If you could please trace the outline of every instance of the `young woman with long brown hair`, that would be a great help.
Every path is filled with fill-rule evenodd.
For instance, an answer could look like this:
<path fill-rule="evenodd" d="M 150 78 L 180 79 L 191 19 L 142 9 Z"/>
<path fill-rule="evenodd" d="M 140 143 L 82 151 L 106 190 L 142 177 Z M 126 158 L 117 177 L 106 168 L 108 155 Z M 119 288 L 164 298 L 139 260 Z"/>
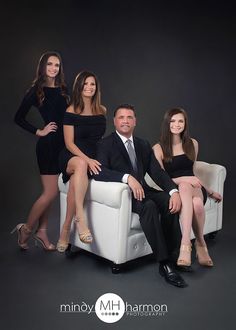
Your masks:
<path fill-rule="evenodd" d="M 28 216 L 26 223 L 21 223 L 16 226 L 12 232 L 17 230 L 18 236 L 18 244 L 21 249 L 28 250 L 28 241 L 34 228 L 38 225 L 34 236 L 35 242 L 39 242 L 44 249 L 48 251 L 54 251 L 55 247 L 48 239 L 47 232 L 48 218 L 51 205 L 58 193 L 58 176 L 60 172 L 58 158 L 60 152 L 64 145 L 62 123 L 69 99 L 65 82 L 61 56 L 56 52 L 50 51 L 43 54 L 40 59 L 37 67 L 36 76 L 31 87 L 27 92 L 15 116 L 15 122 L 25 130 L 37 136 L 38 140 L 36 148 L 36 153 L 43 190 L 41 194 L 32 207 Z M 32 107 L 36 108 L 39 112 L 44 122 L 44 127 L 40 128 L 36 127 L 25 118 Z"/>
<path fill-rule="evenodd" d="M 182 238 L 179 257 L 176 265 L 188 267 L 191 265 L 191 243 L 190 236 L 192 227 L 196 238 L 195 245 L 198 260 L 201 265 L 211 267 L 213 266 L 213 262 L 209 255 L 203 233 L 205 218 L 204 204 L 207 198 L 207 194 L 217 202 L 220 202 L 222 198 L 220 194 L 209 189 L 203 186 L 200 180 L 194 175 L 194 164 L 197 158 L 198 152 L 198 142 L 189 136 L 189 128 L 187 114 L 183 109 L 179 108 L 169 110 L 165 113 L 162 125 L 161 132 L 160 143 L 156 144 L 153 148 L 156 157 L 160 164 L 168 173 L 173 180 L 178 186 L 179 191 L 182 203 L 182 207 L 180 212 L 180 216 L 182 231 Z"/>

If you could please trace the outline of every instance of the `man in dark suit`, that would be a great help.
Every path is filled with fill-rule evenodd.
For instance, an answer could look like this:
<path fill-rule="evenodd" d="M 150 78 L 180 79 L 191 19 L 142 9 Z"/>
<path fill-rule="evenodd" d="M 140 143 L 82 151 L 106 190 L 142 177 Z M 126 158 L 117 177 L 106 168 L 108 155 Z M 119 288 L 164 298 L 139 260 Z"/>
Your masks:
<path fill-rule="evenodd" d="M 159 272 L 165 278 L 167 282 L 178 287 L 185 287 L 187 285 L 180 275 L 176 272 L 171 261 L 176 262 L 176 256 L 178 255 L 181 235 L 178 216 L 177 212 L 180 210 L 181 202 L 176 186 L 165 171 L 160 166 L 156 159 L 149 143 L 145 140 L 133 136 L 133 132 L 136 125 L 136 121 L 135 110 L 133 106 L 128 104 L 122 104 L 115 109 L 114 116 L 114 125 L 117 131 L 106 137 L 99 143 L 97 153 L 97 159 L 101 164 L 101 171 L 95 176 L 95 180 L 110 182 L 123 182 L 128 184 L 132 192 L 132 211 L 139 214 L 141 226 L 159 264 Z M 158 191 L 148 186 L 143 178 L 147 172 L 151 177 L 164 191 Z M 161 219 L 160 221 L 159 212 L 161 213 Z"/>

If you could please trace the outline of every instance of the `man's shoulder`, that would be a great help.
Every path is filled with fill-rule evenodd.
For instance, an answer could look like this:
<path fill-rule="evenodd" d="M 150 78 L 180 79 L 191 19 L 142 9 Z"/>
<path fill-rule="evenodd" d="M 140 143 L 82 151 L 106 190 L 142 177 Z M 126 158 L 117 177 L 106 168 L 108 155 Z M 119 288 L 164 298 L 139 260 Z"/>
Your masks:
<path fill-rule="evenodd" d="M 133 137 L 134 139 L 134 143 L 138 143 L 138 144 L 146 146 L 150 146 L 150 144 L 148 140 L 146 139 L 135 136 Z"/>

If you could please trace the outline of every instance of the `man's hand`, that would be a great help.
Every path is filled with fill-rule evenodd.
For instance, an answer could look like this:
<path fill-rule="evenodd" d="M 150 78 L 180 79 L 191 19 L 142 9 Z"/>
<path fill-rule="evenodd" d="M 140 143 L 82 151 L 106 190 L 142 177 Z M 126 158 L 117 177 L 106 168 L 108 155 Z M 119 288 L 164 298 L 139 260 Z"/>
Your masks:
<path fill-rule="evenodd" d="M 144 191 L 142 186 L 141 185 L 133 176 L 129 175 L 128 178 L 128 184 L 132 191 L 135 199 L 142 201 L 145 197 Z"/>
<path fill-rule="evenodd" d="M 173 214 L 179 212 L 181 208 L 181 200 L 178 192 L 174 192 L 170 198 L 169 203 L 169 209 L 171 214 Z"/>

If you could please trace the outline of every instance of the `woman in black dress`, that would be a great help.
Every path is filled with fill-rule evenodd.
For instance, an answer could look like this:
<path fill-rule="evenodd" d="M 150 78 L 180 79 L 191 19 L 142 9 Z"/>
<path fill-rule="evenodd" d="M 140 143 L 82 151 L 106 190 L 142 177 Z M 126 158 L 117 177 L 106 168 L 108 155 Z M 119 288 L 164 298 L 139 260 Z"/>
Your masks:
<path fill-rule="evenodd" d="M 176 264 L 180 266 L 190 267 L 191 263 L 191 243 L 190 236 L 192 227 L 196 238 L 195 245 L 198 261 L 201 265 L 211 267 L 213 266 L 213 262 L 209 255 L 203 233 L 205 218 L 204 203 L 206 202 L 207 194 L 217 202 L 221 202 L 222 198 L 220 194 L 209 189 L 203 186 L 199 179 L 194 175 L 194 162 L 196 161 L 198 153 L 198 142 L 194 139 L 190 138 L 188 127 L 188 120 L 186 112 L 182 109 L 178 108 L 167 111 L 164 117 L 161 133 L 160 144 L 157 144 L 153 147 L 155 155 L 160 164 L 168 173 L 173 180 L 178 186 L 182 204 L 180 216 L 182 231 L 182 238 L 179 257 Z"/>
<path fill-rule="evenodd" d="M 36 76 L 31 88 L 27 92 L 15 116 L 15 122 L 24 129 L 33 134 L 39 137 L 36 148 L 36 152 L 40 175 L 43 188 L 42 193 L 33 205 L 28 216 L 26 223 L 19 223 L 13 231 L 17 230 L 18 234 L 18 245 L 25 250 L 29 248 L 27 243 L 37 222 L 39 224 L 34 235 L 35 242 L 39 242 L 46 251 L 55 251 L 55 246 L 48 241 L 47 233 L 47 229 L 49 210 L 51 205 L 58 193 L 58 176 L 60 172 L 58 161 L 59 154 L 64 145 L 62 125 L 64 114 L 68 105 L 69 98 L 67 92 L 61 58 L 57 52 L 46 52 L 40 58 L 37 69 Z M 41 129 L 37 128 L 27 121 L 26 116 L 32 107 L 37 108 L 44 121 L 45 126 Z"/>
<path fill-rule="evenodd" d="M 88 185 L 88 179 L 91 175 L 95 175 L 101 170 L 99 162 L 95 159 L 96 155 L 96 148 L 97 142 L 101 139 L 105 132 L 106 126 L 106 120 L 105 115 L 106 111 L 105 107 L 101 105 L 100 96 L 100 89 L 97 77 L 92 72 L 83 71 L 76 76 L 73 87 L 72 101 L 66 112 L 64 120 L 64 136 L 66 148 L 60 153 L 60 165 L 63 175 L 63 182 L 66 183 L 69 179 L 69 188 L 67 196 L 67 209 L 65 221 L 62 228 L 59 240 L 57 244 L 57 251 L 64 252 L 68 246 L 71 224 L 73 216 L 75 213 L 74 221 L 80 240 L 84 243 L 90 244 L 93 239 L 91 232 L 88 228 L 83 209 L 84 199 Z"/>

